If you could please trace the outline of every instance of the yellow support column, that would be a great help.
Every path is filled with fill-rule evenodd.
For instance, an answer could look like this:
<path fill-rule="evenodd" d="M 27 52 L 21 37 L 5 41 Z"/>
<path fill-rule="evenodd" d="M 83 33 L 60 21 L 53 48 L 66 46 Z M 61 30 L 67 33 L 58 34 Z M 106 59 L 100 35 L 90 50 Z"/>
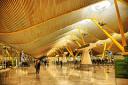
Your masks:
<path fill-rule="evenodd" d="M 74 40 L 76 44 L 80 47 L 81 47 L 81 44 L 76 40 Z M 75 39 L 78 39 L 78 37 L 74 34 L 70 35 Z"/>
<path fill-rule="evenodd" d="M 113 44 L 114 43 L 110 43 L 110 44 L 107 49 L 108 50 L 110 50 Z"/>
<path fill-rule="evenodd" d="M 98 27 L 100 30 L 104 32 L 107 37 L 111 39 L 116 46 L 123 52 L 125 52 L 124 49 L 124 47 L 117 41 L 105 30 L 101 27 L 103 26 L 100 26 L 98 22 L 94 19 L 91 19 Z"/>
<path fill-rule="evenodd" d="M 67 50 L 70 54 L 71 55 L 74 57 L 73 53 L 72 53 L 68 47 L 66 47 Z"/>
<path fill-rule="evenodd" d="M 78 51 L 76 54 L 77 55 L 74 55 L 71 49 L 71 48 L 66 47 L 66 48 L 70 54 L 70 56 L 71 54 L 74 60 L 75 60 L 77 56 L 79 53 Z"/>
<path fill-rule="evenodd" d="M 117 0 L 114 0 L 114 1 L 116 12 L 117 17 L 118 21 L 118 25 L 122 38 L 122 43 L 123 47 L 126 46 L 127 46 L 126 41 L 124 34 L 124 31 L 122 22 L 121 17 L 119 12 L 118 3 L 117 5 Z"/>
<path fill-rule="evenodd" d="M 81 32 L 79 27 L 78 29 L 80 34 L 83 44 L 85 44 L 84 38 L 82 33 Z"/>
<path fill-rule="evenodd" d="M 81 52 L 78 51 L 75 56 L 76 59 L 77 55 Z"/>
<path fill-rule="evenodd" d="M 60 51 L 60 53 L 64 53 L 63 52 L 61 49 L 57 48 L 58 51 Z"/>
<path fill-rule="evenodd" d="M 77 41 L 75 41 L 76 44 L 80 47 L 81 47 L 81 44 Z"/>
<path fill-rule="evenodd" d="M 102 57 L 103 59 L 105 55 L 106 45 L 106 41 L 104 44 L 103 55 L 102 53 Z"/>
<path fill-rule="evenodd" d="M 72 53 L 74 61 L 76 59 L 75 55 L 73 53 L 72 49 L 69 47 L 70 52 Z"/>

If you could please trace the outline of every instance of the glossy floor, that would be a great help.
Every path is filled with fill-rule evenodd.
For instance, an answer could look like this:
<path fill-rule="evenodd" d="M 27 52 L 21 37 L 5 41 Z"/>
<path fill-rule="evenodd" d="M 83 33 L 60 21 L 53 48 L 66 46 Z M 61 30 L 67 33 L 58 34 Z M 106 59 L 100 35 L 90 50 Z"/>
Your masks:
<path fill-rule="evenodd" d="M 121 84 L 117 79 L 115 79 L 114 71 L 114 67 L 112 66 L 106 67 L 108 66 L 100 66 L 95 67 L 95 71 L 94 69 L 89 71 L 81 71 L 77 69 L 71 68 L 71 66 L 65 66 L 61 68 L 60 66 L 51 65 L 50 64 L 48 68 L 46 68 L 43 66 L 41 66 L 40 74 L 38 75 L 35 74 L 35 71 L 34 66 L 32 66 L 28 68 L 16 68 L 12 69 L 4 75 L 0 77 L 1 83 L 0 81 L 0 85 L 128 85 L 128 84 L 124 83 Z"/>

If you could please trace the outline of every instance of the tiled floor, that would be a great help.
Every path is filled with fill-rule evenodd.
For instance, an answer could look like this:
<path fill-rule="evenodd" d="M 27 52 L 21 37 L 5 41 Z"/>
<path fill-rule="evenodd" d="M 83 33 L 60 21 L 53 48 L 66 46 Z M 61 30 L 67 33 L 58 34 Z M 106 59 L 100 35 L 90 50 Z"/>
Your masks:
<path fill-rule="evenodd" d="M 98 67 L 94 68 L 97 70 L 87 71 L 82 71 L 71 68 L 68 66 L 66 66 L 62 68 L 58 67 L 60 66 L 50 65 L 47 69 L 42 66 L 40 71 L 41 71 L 39 75 L 36 75 L 35 72 L 34 66 L 32 66 L 28 68 L 17 68 L 12 69 L 4 75 L 3 74 L 0 78 L 0 85 L 116 85 L 115 81 L 117 81 L 114 77 L 114 67 L 110 66 L 108 71 L 107 67 Z M 119 85 L 124 85 L 126 84 L 116 84 Z M 116 83 L 121 83 L 119 82 L 118 82 Z"/>

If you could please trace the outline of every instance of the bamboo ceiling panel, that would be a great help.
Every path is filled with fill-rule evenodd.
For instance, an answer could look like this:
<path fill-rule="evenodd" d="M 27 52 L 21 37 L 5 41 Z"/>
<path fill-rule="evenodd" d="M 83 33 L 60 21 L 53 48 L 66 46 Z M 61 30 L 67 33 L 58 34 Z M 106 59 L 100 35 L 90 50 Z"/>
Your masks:
<path fill-rule="evenodd" d="M 67 13 L 75 10 L 86 6 L 97 1 L 101 1 L 99 0 L 0 0 L 0 33 L 5 33 L 14 32 L 16 31 L 25 29 L 32 26 L 56 17 Z"/>

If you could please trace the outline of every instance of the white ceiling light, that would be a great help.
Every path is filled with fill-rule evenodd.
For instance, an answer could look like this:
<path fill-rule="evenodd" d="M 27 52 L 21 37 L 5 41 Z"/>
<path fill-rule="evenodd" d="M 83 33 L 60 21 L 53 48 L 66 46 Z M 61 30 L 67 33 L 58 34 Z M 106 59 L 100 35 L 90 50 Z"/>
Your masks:
<path fill-rule="evenodd" d="M 107 0 L 100 2 L 92 6 L 92 9 L 95 11 L 102 11 L 110 6 L 112 4 Z"/>

